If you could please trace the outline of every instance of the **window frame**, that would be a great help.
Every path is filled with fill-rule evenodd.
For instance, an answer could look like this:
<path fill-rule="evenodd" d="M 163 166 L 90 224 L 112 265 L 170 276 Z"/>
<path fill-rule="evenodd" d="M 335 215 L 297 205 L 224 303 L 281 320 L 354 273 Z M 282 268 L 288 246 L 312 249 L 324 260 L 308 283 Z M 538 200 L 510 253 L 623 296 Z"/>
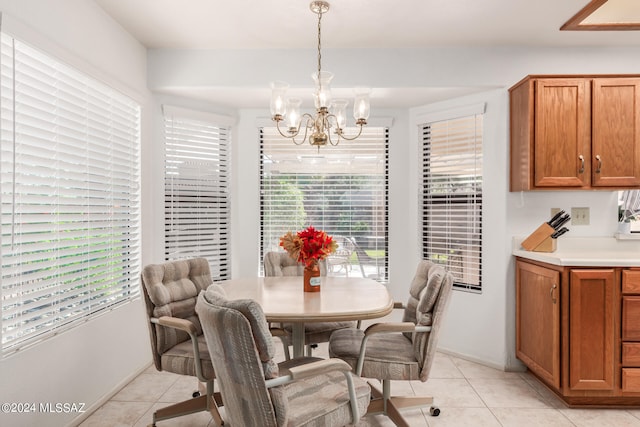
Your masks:
<path fill-rule="evenodd" d="M 371 244 L 373 248 L 385 252 L 379 258 L 359 261 L 354 252 L 354 262 L 350 267 L 356 270 L 355 276 L 365 274 L 383 283 L 388 282 L 389 248 L 388 236 L 389 222 L 389 127 L 383 125 L 365 127 L 360 138 L 353 141 L 342 141 L 336 146 L 327 145 L 319 150 L 305 143 L 302 149 L 310 157 L 324 154 L 335 155 L 337 150 L 350 150 L 346 147 L 352 147 L 353 155 L 362 154 L 361 158 L 370 157 L 364 154 L 367 138 L 371 138 L 377 132 L 381 135 L 383 146 L 377 148 L 384 158 L 375 160 L 382 163 L 383 175 L 379 190 L 383 198 L 382 206 L 384 211 L 381 217 L 377 217 L 374 234 L 383 242 L 379 243 L 375 238 Z M 260 190 L 260 228 L 259 273 L 264 274 L 263 263 L 265 253 L 270 250 L 280 250 L 274 246 L 267 248 L 265 241 L 266 235 L 264 215 L 268 190 L 265 186 L 265 159 L 270 156 L 265 151 L 264 142 L 265 132 L 269 133 L 269 138 L 278 139 L 286 151 L 290 146 L 291 152 L 302 150 L 290 140 L 280 136 L 276 132 L 275 127 L 265 126 L 259 129 L 260 159 L 259 186 Z M 331 235 L 341 240 L 343 236 L 352 237 L 351 233 L 355 230 L 355 223 L 344 226 L 336 231 L 331 228 L 335 226 L 335 218 L 329 217 L 325 222 L 328 227 L 318 223 L 310 223 L 307 218 L 303 223 L 283 228 L 282 234 L 287 231 L 296 231 L 309 225 L 319 229 L 324 229 Z M 333 179 L 340 176 L 347 177 L 367 176 L 367 173 L 357 174 L 350 174 L 338 165 L 336 171 L 325 174 Z M 362 265 L 371 265 L 375 266 L 375 272 L 367 272 Z M 363 246 L 361 242 L 370 241 L 361 236 L 359 246 Z M 354 129 L 347 128 L 346 133 L 353 133 Z M 302 157 L 298 154 L 298 160 Z M 355 236 L 357 242 L 359 237 Z"/>
<path fill-rule="evenodd" d="M 163 105 L 165 142 L 163 206 L 164 234 L 164 260 L 170 260 L 204 256 L 209 262 L 213 281 L 231 279 L 231 145 L 233 120 L 226 116 L 169 105 Z M 184 179 L 176 184 L 175 178 L 181 169 Z"/>
<path fill-rule="evenodd" d="M 458 142 L 454 144 L 454 155 L 449 155 L 447 160 L 443 160 L 435 169 L 446 170 L 456 166 L 456 161 L 461 164 L 479 163 L 481 168 L 474 167 L 474 173 L 480 170 L 480 175 L 471 175 L 467 178 L 459 178 L 462 185 L 471 190 L 458 193 L 448 191 L 440 193 L 431 191 L 431 187 L 435 187 L 432 174 L 432 161 L 429 156 L 432 125 L 451 123 L 465 119 L 483 117 L 484 104 L 453 110 L 433 113 L 422 118 L 419 125 L 419 133 L 422 163 L 421 170 L 419 213 L 420 233 L 421 237 L 420 248 L 422 258 L 442 264 L 454 274 L 454 289 L 477 293 L 482 293 L 482 248 L 483 244 L 482 227 L 482 132 L 475 131 L 475 136 L 466 136 L 474 140 L 474 153 L 469 159 L 470 153 L 459 153 L 462 137 L 452 137 Z M 456 238 L 462 231 L 453 222 L 457 220 L 459 226 L 467 226 L 476 231 L 477 237 L 466 238 L 472 242 L 465 244 L 461 238 Z M 446 242 L 433 248 L 429 240 L 434 227 L 440 227 L 440 231 L 435 232 Z M 432 225 L 432 217 L 437 217 L 432 206 L 442 206 L 447 211 L 445 220 L 440 212 L 438 225 Z M 455 178 L 451 180 L 440 181 L 441 184 L 450 185 L 457 182 Z M 477 259 L 470 264 L 478 267 L 467 268 L 470 259 Z M 460 275 L 468 275 L 472 281 L 461 279 Z M 460 210 L 461 205 L 468 206 L 465 210 Z M 455 166 L 446 167 L 446 161 Z M 478 283 L 471 283 L 475 277 Z M 464 247 L 470 248 L 464 252 Z M 438 252 L 432 253 L 435 248 Z"/>
<path fill-rule="evenodd" d="M 0 251 L 2 348 L 3 358 L 139 298 L 139 283 L 141 232 L 140 156 L 141 140 L 141 108 L 138 102 L 87 74 L 2 31 L 2 53 L 0 63 L 2 67 L 1 153 L 0 157 L 2 228 Z"/>

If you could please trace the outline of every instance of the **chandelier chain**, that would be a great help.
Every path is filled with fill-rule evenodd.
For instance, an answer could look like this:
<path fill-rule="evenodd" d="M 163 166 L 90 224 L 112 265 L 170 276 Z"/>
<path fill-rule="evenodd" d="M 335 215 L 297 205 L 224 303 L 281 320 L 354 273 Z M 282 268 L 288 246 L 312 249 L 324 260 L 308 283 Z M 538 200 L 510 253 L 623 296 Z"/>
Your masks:
<path fill-rule="evenodd" d="M 318 79 L 320 79 L 321 67 L 321 21 L 323 13 L 321 8 L 320 10 L 319 8 L 318 15 L 318 67 Z"/>

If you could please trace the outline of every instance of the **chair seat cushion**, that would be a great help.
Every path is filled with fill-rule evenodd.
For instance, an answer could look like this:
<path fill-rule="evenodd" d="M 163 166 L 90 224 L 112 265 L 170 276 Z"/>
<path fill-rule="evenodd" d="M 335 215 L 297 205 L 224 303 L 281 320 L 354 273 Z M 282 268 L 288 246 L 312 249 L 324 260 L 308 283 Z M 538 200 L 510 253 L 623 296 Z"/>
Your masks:
<path fill-rule="evenodd" d="M 385 380 L 419 380 L 419 365 L 414 355 L 412 342 L 400 333 L 373 334 L 368 340 L 361 377 Z M 352 328 L 335 331 L 332 335 L 329 344 L 329 357 L 336 357 L 344 360 L 351 365 L 355 372 L 359 355 L 361 343 L 364 337 L 364 330 Z"/>
<path fill-rule="evenodd" d="M 356 328 L 356 322 L 310 322 L 305 324 L 305 343 L 310 344 L 328 342 L 332 333 L 336 330 L 348 328 Z M 290 335 L 292 332 L 292 324 L 284 324 L 284 328 Z"/>
<path fill-rule="evenodd" d="M 352 416 L 345 376 L 342 372 L 329 372 L 329 373 L 298 381 L 282 386 L 283 390 L 287 397 L 288 403 L 287 425 L 294 426 L 316 427 L 339 426 L 347 425 L 352 423 Z M 359 412 L 361 416 L 366 413 L 370 400 L 370 386 L 360 378 L 353 376 Z"/>
<path fill-rule="evenodd" d="M 185 375 L 196 376 L 195 359 L 193 349 L 192 341 L 189 339 L 178 344 L 171 348 L 161 355 L 161 362 L 162 370 L 178 374 Z M 213 367 L 204 336 L 203 334 L 198 336 L 199 353 L 202 364 L 203 375 L 207 379 L 215 379 Z"/>

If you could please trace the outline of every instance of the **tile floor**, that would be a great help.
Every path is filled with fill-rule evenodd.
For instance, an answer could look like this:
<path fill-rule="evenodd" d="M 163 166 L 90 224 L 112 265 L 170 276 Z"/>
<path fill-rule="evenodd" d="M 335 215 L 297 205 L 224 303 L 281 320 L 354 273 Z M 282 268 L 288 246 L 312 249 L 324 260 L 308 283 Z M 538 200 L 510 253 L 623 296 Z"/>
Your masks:
<path fill-rule="evenodd" d="M 437 417 L 431 417 L 426 410 L 403 411 L 412 427 L 526 427 L 530 426 L 551 427 L 610 427 L 640 427 L 640 408 L 623 410 L 583 409 L 569 409 L 557 398 L 528 373 L 507 373 L 442 353 L 438 353 L 432 368 L 430 379 L 425 383 L 417 381 L 392 383 L 392 393 L 408 395 L 416 394 L 433 396 L 442 413 Z M 80 427 L 103 427 L 146 426 L 151 422 L 153 410 L 171 403 L 187 399 L 197 387 L 194 378 L 159 372 L 152 366 L 137 377 L 82 423 Z M 210 427 L 214 425 L 209 414 L 201 413 L 156 423 L 158 427 Z M 388 419 L 380 415 L 367 417 L 357 426 L 392 426 Z M 321 345 L 313 354 L 317 356 L 326 357 L 326 345 Z M 281 345 L 277 345 L 279 356 L 282 357 Z"/>

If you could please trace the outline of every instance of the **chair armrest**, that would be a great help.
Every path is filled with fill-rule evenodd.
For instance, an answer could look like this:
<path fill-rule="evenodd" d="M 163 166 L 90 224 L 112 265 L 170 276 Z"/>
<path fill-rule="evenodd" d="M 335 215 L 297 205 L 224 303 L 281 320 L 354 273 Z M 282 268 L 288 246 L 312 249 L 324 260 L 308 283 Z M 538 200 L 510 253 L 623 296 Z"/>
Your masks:
<path fill-rule="evenodd" d="M 351 366 L 341 359 L 335 358 L 330 358 L 289 368 L 288 371 L 294 381 L 295 380 L 302 379 L 333 371 L 351 372 L 352 370 Z"/>
<path fill-rule="evenodd" d="M 386 322 L 384 323 L 378 323 L 370 325 L 364 332 L 364 336 L 361 343 L 359 355 L 356 367 L 356 375 L 361 376 L 368 341 L 371 336 L 377 333 L 385 333 L 430 332 L 431 330 L 431 326 L 416 325 L 411 322 Z"/>
<path fill-rule="evenodd" d="M 417 326 L 411 322 L 386 322 L 384 323 L 376 323 L 371 325 L 364 330 L 365 337 L 377 333 L 404 332 L 413 332 Z"/>
<path fill-rule="evenodd" d="M 194 324 L 188 320 L 169 316 L 163 316 L 159 318 L 152 318 L 151 321 L 152 323 L 156 323 L 162 326 L 165 326 L 181 330 L 191 335 L 197 335 L 197 330 Z"/>
<path fill-rule="evenodd" d="M 198 333 L 197 329 L 191 321 L 185 319 L 168 316 L 162 316 L 158 318 L 151 317 L 150 322 L 161 326 L 168 327 L 186 332 L 190 337 L 192 344 L 194 354 L 196 375 L 199 381 L 204 382 L 210 381 L 206 377 L 205 379 L 203 372 L 197 333 Z"/>
<path fill-rule="evenodd" d="M 359 411 L 357 405 L 357 399 L 354 386 L 351 366 L 341 359 L 331 358 L 313 362 L 306 364 L 290 368 L 286 370 L 287 374 L 276 378 L 265 381 L 267 388 L 283 385 L 306 378 L 312 377 L 334 371 L 338 371 L 343 372 L 346 380 L 350 399 L 350 403 L 352 414 L 352 420 L 354 425 L 360 418 Z"/>
<path fill-rule="evenodd" d="M 270 327 L 269 330 L 272 336 L 277 337 L 287 337 L 290 335 L 287 331 L 282 328 L 274 327 Z"/>

